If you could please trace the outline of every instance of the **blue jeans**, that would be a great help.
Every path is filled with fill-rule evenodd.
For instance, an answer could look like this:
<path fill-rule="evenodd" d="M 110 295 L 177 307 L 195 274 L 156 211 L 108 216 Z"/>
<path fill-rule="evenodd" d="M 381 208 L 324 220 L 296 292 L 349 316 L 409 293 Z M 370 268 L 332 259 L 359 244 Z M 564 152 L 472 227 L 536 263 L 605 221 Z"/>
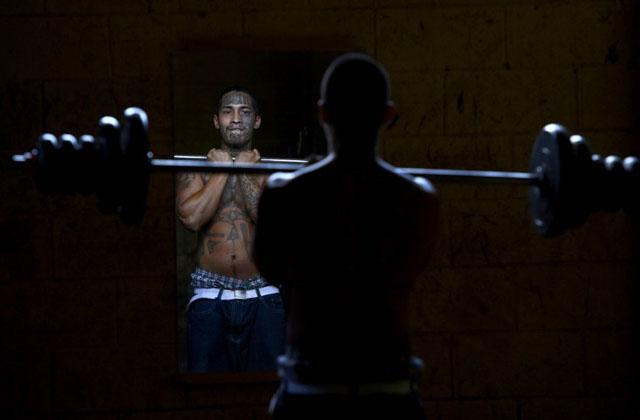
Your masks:
<path fill-rule="evenodd" d="M 190 304 L 188 312 L 188 370 L 192 372 L 231 372 L 254 371 L 274 371 L 276 367 L 276 357 L 284 352 L 284 339 L 285 323 L 283 303 L 280 294 L 271 294 L 250 299 L 240 300 L 198 299 Z"/>

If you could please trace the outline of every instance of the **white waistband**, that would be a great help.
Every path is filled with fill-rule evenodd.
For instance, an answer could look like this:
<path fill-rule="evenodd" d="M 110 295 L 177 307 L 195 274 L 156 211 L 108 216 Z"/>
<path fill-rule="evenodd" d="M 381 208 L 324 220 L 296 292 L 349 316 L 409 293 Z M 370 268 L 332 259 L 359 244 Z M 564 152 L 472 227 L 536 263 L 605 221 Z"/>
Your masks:
<path fill-rule="evenodd" d="M 391 395 L 406 395 L 414 391 L 411 380 L 402 380 L 398 381 L 377 383 L 347 384 L 305 384 L 288 380 L 285 384 L 285 391 L 291 394 L 312 395 L 325 394 L 358 395 L 384 394 Z"/>
<path fill-rule="evenodd" d="M 189 302 L 189 304 L 198 299 L 218 299 L 218 295 L 221 300 L 242 300 L 256 298 L 258 297 L 257 289 L 259 291 L 261 296 L 269 295 L 279 293 L 279 289 L 277 287 L 269 285 L 256 289 L 243 290 L 239 289 L 232 290 L 226 289 L 222 289 L 222 293 L 220 295 L 220 288 L 195 288 L 194 293 Z"/>

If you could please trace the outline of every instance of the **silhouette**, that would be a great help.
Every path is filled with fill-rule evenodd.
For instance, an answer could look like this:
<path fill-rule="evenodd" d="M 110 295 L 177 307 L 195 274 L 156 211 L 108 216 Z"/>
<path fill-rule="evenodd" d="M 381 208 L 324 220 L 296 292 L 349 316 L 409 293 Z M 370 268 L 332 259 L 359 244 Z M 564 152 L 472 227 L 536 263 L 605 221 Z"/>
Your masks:
<path fill-rule="evenodd" d="M 328 156 L 294 173 L 271 175 L 260 198 L 254 246 L 254 259 L 264 277 L 281 283 L 287 318 L 286 354 L 279 358 L 280 388 L 272 400 L 271 409 L 274 419 L 316 419 L 338 414 L 374 415 L 378 418 L 423 418 L 423 411 L 414 382 L 421 361 L 411 357 L 408 303 L 413 284 L 425 265 L 434 244 L 438 206 L 435 190 L 427 180 L 404 175 L 378 157 L 376 148 L 380 130 L 397 115 L 390 99 L 388 75 L 381 65 L 365 54 L 351 53 L 338 57 L 324 73 L 318 113 L 328 142 Z"/>

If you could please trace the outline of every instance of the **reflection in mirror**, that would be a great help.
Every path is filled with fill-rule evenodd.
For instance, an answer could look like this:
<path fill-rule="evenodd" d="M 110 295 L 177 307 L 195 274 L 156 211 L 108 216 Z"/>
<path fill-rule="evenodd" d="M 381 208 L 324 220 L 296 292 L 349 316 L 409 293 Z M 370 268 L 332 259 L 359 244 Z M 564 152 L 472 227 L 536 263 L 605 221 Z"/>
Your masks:
<path fill-rule="evenodd" d="M 176 176 L 178 321 L 180 372 L 234 372 L 275 370 L 275 358 L 284 348 L 284 310 L 275 279 L 263 279 L 250 258 L 256 219 L 256 206 L 266 175 L 242 175 L 181 173 Z M 256 162 L 263 158 L 288 158 L 299 159 L 326 153 L 326 144 L 317 121 L 317 101 L 321 75 L 336 53 L 217 51 L 177 53 L 173 55 L 175 154 L 232 162 Z"/>

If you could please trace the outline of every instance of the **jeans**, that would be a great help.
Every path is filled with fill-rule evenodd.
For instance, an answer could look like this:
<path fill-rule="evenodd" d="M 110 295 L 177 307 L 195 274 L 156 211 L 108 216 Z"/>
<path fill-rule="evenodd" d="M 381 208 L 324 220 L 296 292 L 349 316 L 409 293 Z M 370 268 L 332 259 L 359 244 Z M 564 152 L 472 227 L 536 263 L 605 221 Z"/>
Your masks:
<path fill-rule="evenodd" d="M 272 294 L 250 299 L 239 300 L 198 299 L 190 304 L 188 312 L 188 370 L 192 372 L 231 372 L 254 371 L 276 371 L 276 359 L 284 350 L 284 338 L 285 324 L 283 303 L 280 294 Z"/>

